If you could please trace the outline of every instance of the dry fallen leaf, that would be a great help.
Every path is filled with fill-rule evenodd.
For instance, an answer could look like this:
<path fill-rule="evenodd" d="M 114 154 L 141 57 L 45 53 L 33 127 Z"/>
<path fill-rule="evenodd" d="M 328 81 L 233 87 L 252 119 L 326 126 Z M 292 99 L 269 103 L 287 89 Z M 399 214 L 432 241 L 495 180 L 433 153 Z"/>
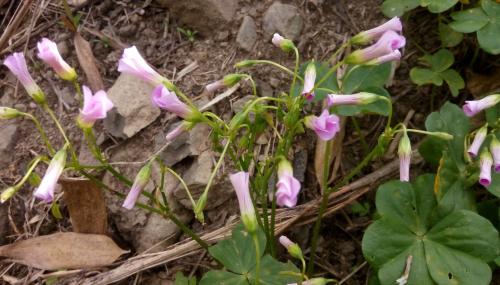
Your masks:
<path fill-rule="evenodd" d="M 79 62 L 86 75 L 88 84 L 94 92 L 104 89 L 104 85 L 103 81 L 96 64 L 96 60 L 91 49 L 89 42 L 82 37 L 79 33 L 76 33 L 74 37 L 74 43 L 77 56 Z"/>
<path fill-rule="evenodd" d="M 112 239 L 104 235 L 86 234 L 68 232 L 66 233 L 57 233 L 49 235 L 36 237 L 0 247 L 0 256 L 7 257 L 19 263 L 41 269 L 49 270 L 90 268 L 104 266 L 111 264 L 120 256 L 126 252 L 117 246 Z"/>
<path fill-rule="evenodd" d="M 64 195 L 63 198 L 65 203 L 67 204 L 74 232 L 82 233 L 103 234 L 107 234 L 107 219 L 106 206 L 102 189 L 101 189 L 94 183 L 86 179 L 70 178 L 60 180 L 63 190 Z"/>

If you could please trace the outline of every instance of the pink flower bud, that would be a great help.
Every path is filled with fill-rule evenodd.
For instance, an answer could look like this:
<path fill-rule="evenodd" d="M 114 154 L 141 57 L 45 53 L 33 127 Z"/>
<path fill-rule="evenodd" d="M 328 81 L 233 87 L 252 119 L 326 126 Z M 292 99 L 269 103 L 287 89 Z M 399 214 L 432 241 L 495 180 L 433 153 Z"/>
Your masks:
<path fill-rule="evenodd" d="M 46 202 L 52 202 L 54 195 L 54 191 L 57 184 L 58 180 L 64 169 L 66 161 L 66 150 L 62 149 L 57 152 L 54 156 L 50 163 L 44 176 L 41 181 L 39 187 L 35 190 L 34 195 L 37 198 L 42 200 Z"/>
<path fill-rule="evenodd" d="M 166 136 L 166 141 L 169 142 L 173 141 L 174 140 L 183 133 L 187 131 L 191 128 L 193 124 L 189 122 L 185 121 L 182 121 L 182 122 L 170 131 Z"/>
<path fill-rule="evenodd" d="M 406 42 L 404 37 L 393 31 L 386 31 L 375 44 L 364 49 L 358 50 L 355 51 L 346 57 L 346 62 L 352 64 L 363 64 L 367 63 L 374 64 L 369 61 L 376 60 L 381 62 L 383 61 L 387 61 L 387 59 L 393 57 L 397 57 L 398 54 L 393 52 L 396 50 L 404 47 Z"/>
<path fill-rule="evenodd" d="M 92 91 L 88 87 L 84 85 L 82 88 L 84 97 L 83 107 L 80 111 L 80 113 L 77 120 L 79 125 L 84 128 L 88 128 L 92 127 L 96 120 L 106 118 L 107 112 L 113 108 L 113 103 L 107 96 L 105 91 L 101 90 L 92 95 Z"/>
<path fill-rule="evenodd" d="M 278 181 L 276 185 L 277 189 L 276 194 L 276 202 L 278 206 L 285 207 L 294 207 L 297 203 L 298 195 L 301 188 L 300 182 L 293 176 L 293 170 L 291 165 L 286 159 L 282 159 L 278 166 Z"/>
<path fill-rule="evenodd" d="M 140 54 L 135 46 L 133 46 L 124 50 L 122 57 L 119 61 L 118 71 L 135 76 L 154 86 L 159 85 L 168 80 L 156 72 L 144 59 Z"/>
<path fill-rule="evenodd" d="M 12 73 L 14 74 L 24 87 L 28 94 L 33 98 L 36 103 L 41 104 L 45 102 L 45 97 L 43 93 L 39 87 L 35 82 L 29 73 L 23 53 L 13 53 L 4 60 L 3 64 L 7 66 Z"/>
<path fill-rule="evenodd" d="M 284 51 L 286 52 L 290 52 L 294 50 L 295 48 L 295 47 L 292 41 L 281 36 L 280 34 L 276 33 L 273 35 L 272 42 L 275 46 L 280 48 Z"/>
<path fill-rule="evenodd" d="M 494 94 L 485 97 L 479 100 L 469 101 L 464 101 L 467 103 L 463 106 L 463 110 L 466 115 L 466 116 L 471 117 L 475 115 L 483 110 L 494 106 L 498 103 L 500 102 L 500 94 Z"/>
<path fill-rule="evenodd" d="M 122 206 L 123 207 L 129 210 L 133 208 L 134 207 L 139 196 L 144 187 L 146 186 L 150 179 L 152 170 L 151 163 L 148 162 L 145 166 L 141 168 L 141 169 L 137 175 L 131 188 Z"/>
<path fill-rule="evenodd" d="M 477 131 L 475 135 L 474 139 L 468 150 L 468 154 L 473 157 L 477 156 L 479 150 L 486 137 L 488 128 L 487 129 L 487 124 L 486 124 Z"/>
<path fill-rule="evenodd" d="M 38 54 L 36 55 L 47 64 L 52 67 L 55 71 L 62 79 L 70 81 L 75 80 L 77 76 L 76 71 L 64 61 L 59 52 L 56 43 L 46 38 L 42 38 L 42 40 L 37 43 Z"/>
<path fill-rule="evenodd" d="M 250 196 L 249 187 L 249 173 L 242 171 L 237 173 L 229 175 L 229 177 L 231 182 L 235 190 L 238 199 L 241 215 L 241 219 L 246 228 L 248 232 L 253 233 L 257 228 L 257 222 L 254 207 Z"/>
<path fill-rule="evenodd" d="M 302 251 L 300 247 L 295 243 L 291 241 L 288 237 L 284 236 L 280 236 L 279 241 L 281 245 L 285 247 L 290 255 L 298 259 L 302 259 L 303 257 Z"/>
<path fill-rule="evenodd" d="M 492 163 L 493 163 L 491 155 L 487 149 L 485 148 L 482 152 L 480 156 L 480 163 L 479 161 L 480 166 L 480 170 L 479 183 L 484 186 L 486 187 L 490 185 L 491 183 L 491 173 Z"/>
<path fill-rule="evenodd" d="M 496 173 L 500 172 L 500 141 L 494 136 L 490 144 L 490 151 L 493 157 L 494 163 L 494 168 Z"/>
<path fill-rule="evenodd" d="M 316 77 L 316 70 L 314 62 L 310 62 L 306 68 L 304 78 L 304 84 L 302 94 L 309 101 L 313 99 L 315 95 L 313 91 L 315 83 Z"/>
<path fill-rule="evenodd" d="M 411 151 L 411 143 L 409 138 L 406 132 L 405 132 L 402 137 L 399 144 L 398 151 L 399 158 L 400 162 L 400 181 L 408 182 L 410 178 L 410 172 L 409 174 L 410 169 Z"/>
<path fill-rule="evenodd" d="M 351 39 L 351 42 L 355 44 L 363 44 L 371 42 L 371 41 L 379 39 L 384 33 L 388 31 L 401 32 L 402 30 L 402 23 L 398 17 L 395 17 L 381 25 L 376 27 L 369 30 L 363 31 L 358 34 Z"/>
<path fill-rule="evenodd" d="M 205 88 L 207 92 L 212 93 L 216 91 L 225 87 L 224 83 L 225 82 L 221 79 L 206 85 L 206 87 Z"/>
<path fill-rule="evenodd" d="M 369 61 L 364 64 L 369 65 L 375 65 L 382 64 L 386 62 L 395 61 L 399 61 L 401 58 L 401 54 L 399 50 L 395 50 L 390 53 L 379 57 Z"/>
<path fill-rule="evenodd" d="M 209 84 L 205 87 L 206 91 L 211 93 L 215 91 L 225 87 L 229 88 L 233 86 L 241 80 L 245 75 L 241 74 L 228 74 L 222 79 Z"/>
<path fill-rule="evenodd" d="M 375 94 L 364 92 L 349 95 L 331 94 L 327 94 L 326 102 L 328 107 L 339 105 L 360 105 L 369 104 L 377 100 L 381 97 Z"/>
<path fill-rule="evenodd" d="M 315 116 L 309 116 L 305 118 L 305 125 L 316 133 L 321 140 L 327 141 L 332 139 L 340 129 L 339 117 L 334 114 L 329 114 L 328 110 L 324 109 L 319 117 Z"/>
<path fill-rule="evenodd" d="M 152 94 L 152 100 L 154 104 L 161 108 L 171 112 L 182 118 L 186 119 L 191 112 L 189 107 L 184 103 L 179 100 L 177 96 L 174 92 L 170 91 L 163 85 L 158 85 L 154 90 Z"/>

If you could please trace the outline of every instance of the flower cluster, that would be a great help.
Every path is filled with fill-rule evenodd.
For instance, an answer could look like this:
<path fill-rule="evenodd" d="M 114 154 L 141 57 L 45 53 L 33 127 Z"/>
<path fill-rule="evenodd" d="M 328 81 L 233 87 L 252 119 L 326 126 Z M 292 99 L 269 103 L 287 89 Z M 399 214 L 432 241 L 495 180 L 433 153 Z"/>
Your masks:
<path fill-rule="evenodd" d="M 485 187 L 491 185 L 491 172 L 492 166 L 496 173 L 500 173 L 500 143 L 498 139 L 495 134 L 491 133 L 491 139 L 488 147 L 483 147 L 485 141 L 488 137 L 488 125 L 486 124 L 475 132 L 474 138 L 467 151 L 470 157 L 474 158 L 477 157 L 480 150 L 479 159 L 480 172 L 479 179 L 479 183 Z"/>

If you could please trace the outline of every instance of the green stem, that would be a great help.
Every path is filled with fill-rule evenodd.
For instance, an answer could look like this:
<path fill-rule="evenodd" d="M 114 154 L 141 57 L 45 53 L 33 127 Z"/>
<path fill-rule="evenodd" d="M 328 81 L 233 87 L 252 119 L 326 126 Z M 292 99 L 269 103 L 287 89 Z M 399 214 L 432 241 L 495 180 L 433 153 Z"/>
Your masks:
<path fill-rule="evenodd" d="M 44 157 L 39 156 L 32 160 L 32 161 L 30 166 L 26 172 L 24 176 L 24 177 L 13 187 L 17 189 L 21 187 L 29 178 L 32 172 L 38 164 L 43 158 Z"/>
<path fill-rule="evenodd" d="M 199 244 L 203 249 L 208 250 L 209 246 L 205 241 L 204 241 L 195 233 L 188 227 L 183 223 L 174 215 L 169 210 L 166 212 L 166 216 L 173 221 L 175 225 L 178 227 L 186 234 L 189 236 Z"/>
<path fill-rule="evenodd" d="M 56 116 L 50 108 L 47 103 L 44 103 L 42 106 L 43 108 L 49 115 L 56 125 L 59 131 L 63 137 L 70 151 L 73 161 L 77 162 L 79 160 L 78 159 L 72 145 L 67 137 L 65 132 Z"/>
<path fill-rule="evenodd" d="M 256 259 L 255 276 L 255 280 L 254 284 L 257 285 L 259 284 L 260 272 L 260 247 L 257 235 L 256 233 L 253 233 L 252 236 L 254 242 L 256 254 Z"/>
<path fill-rule="evenodd" d="M 175 171 L 168 167 L 166 167 L 166 170 L 172 174 L 181 184 L 185 190 L 191 203 L 194 209 L 196 207 L 196 203 L 193 198 L 190 192 L 188 187 L 185 182 Z"/>
<path fill-rule="evenodd" d="M 302 83 L 304 79 L 295 72 L 284 66 L 272 61 L 268 60 L 251 60 L 256 64 L 268 64 L 278 68 L 293 76 L 296 76 Z"/>
<path fill-rule="evenodd" d="M 339 47 L 330 57 L 328 62 L 333 62 L 336 58 L 339 53 L 348 46 L 350 45 L 350 41 L 348 41 L 346 42 Z"/>
<path fill-rule="evenodd" d="M 341 61 L 337 63 L 332 67 L 328 70 L 328 71 L 315 85 L 313 89 L 314 90 L 330 77 L 338 68 L 342 63 L 343 65 L 343 61 Z"/>
<path fill-rule="evenodd" d="M 290 95 L 292 94 L 295 86 L 296 80 L 298 75 L 298 71 L 300 58 L 298 50 L 294 45 L 295 61 L 295 65 L 294 74 L 291 87 L 290 90 Z"/>
<path fill-rule="evenodd" d="M 38 120 L 32 115 L 27 113 L 23 113 L 23 115 L 27 117 L 31 120 L 32 120 L 40 134 L 51 156 L 56 152 L 50 143 L 50 142 L 42 126 Z"/>
<path fill-rule="evenodd" d="M 366 155 L 367 151 L 368 153 L 369 147 L 361 130 L 356 118 L 353 116 L 351 117 L 353 124 L 353 125 L 356 131 L 357 132 L 361 142 L 362 148 L 363 146 L 363 151 Z"/>
<path fill-rule="evenodd" d="M 83 96 L 80 85 L 78 83 L 77 79 L 76 79 L 72 81 L 72 83 L 76 91 L 78 98 L 78 102 L 79 100 L 80 107 L 83 107 Z"/>

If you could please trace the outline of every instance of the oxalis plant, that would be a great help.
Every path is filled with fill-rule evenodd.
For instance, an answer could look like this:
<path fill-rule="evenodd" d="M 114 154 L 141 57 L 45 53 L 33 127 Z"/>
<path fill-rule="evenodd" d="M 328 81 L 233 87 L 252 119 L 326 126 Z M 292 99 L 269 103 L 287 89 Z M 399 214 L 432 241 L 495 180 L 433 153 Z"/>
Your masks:
<path fill-rule="evenodd" d="M 498 114 L 490 112 L 488 125 L 471 133 L 467 116 L 488 108 L 496 108 L 500 95 L 490 95 L 478 101 L 470 101 L 464 107 L 465 113 L 455 106 L 447 103 L 440 112 L 429 115 L 426 124 L 427 130 L 416 130 L 392 121 L 393 108 L 390 94 L 382 87 L 390 76 L 394 61 L 399 60 L 405 43 L 400 19 L 394 18 L 383 25 L 357 34 L 335 51 L 329 62 L 301 61 L 299 52 L 291 40 L 275 34 L 271 40 L 274 45 L 295 58 L 295 65 L 291 68 L 269 60 L 245 60 L 234 65 L 240 69 L 267 64 L 291 76 L 289 88 L 275 97 L 259 97 L 252 75 L 241 72 L 227 75 L 206 87 L 207 93 L 231 87 L 238 83 L 248 83 L 255 97 L 227 122 L 212 112 L 200 110 L 175 84 L 155 71 L 141 56 L 136 47 L 126 48 L 119 62 L 118 71 L 135 76 L 156 87 L 151 96 L 153 104 L 178 116 L 182 120 L 165 138 L 167 144 L 200 123 L 210 126 L 213 150 L 220 155 L 206 187 L 199 197 L 194 197 L 180 176 L 155 154 L 148 158 L 133 181 L 116 170 L 96 144 L 93 128 L 96 121 L 104 118 L 113 105 L 103 90 L 93 93 L 89 88 L 78 84 L 76 71 L 61 58 L 54 42 L 43 38 L 38 45 L 38 57 L 53 68 L 61 78 L 73 84 L 80 100 L 81 110 L 75 121 L 84 134 L 91 151 L 100 162 L 99 166 L 85 166 L 78 161 L 74 146 L 68 139 L 62 126 L 47 103 L 43 92 L 31 77 L 22 53 L 15 53 L 5 58 L 4 63 L 17 77 L 33 100 L 51 117 L 66 142 L 62 147 L 54 147 L 45 134 L 44 129 L 33 115 L 5 107 L 0 108 L 0 118 L 9 119 L 23 116 L 32 120 L 40 132 L 48 153 L 37 157 L 29 164 L 26 174 L 19 182 L 1 192 L 1 202 L 8 200 L 29 180 L 36 185 L 35 198 L 54 205 L 54 189 L 63 172 L 73 171 L 92 180 L 106 190 L 112 190 L 94 176 L 94 170 L 106 170 L 130 189 L 123 202 L 123 208 L 140 207 L 170 219 L 212 256 L 220 265 L 218 270 L 211 270 L 202 277 L 199 284 L 335 284 L 337 280 L 314 276 L 314 259 L 323 215 L 327 207 L 329 195 L 345 185 L 371 162 L 382 155 L 397 133 L 403 134 L 399 143 L 400 181 L 393 181 L 381 186 L 377 194 L 377 209 L 381 218 L 369 227 L 363 240 L 363 253 L 378 273 L 378 281 L 382 284 L 487 284 L 491 278 L 489 263 L 499 256 L 498 233 L 489 221 L 476 213 L 471 189 L 477 179 L 497 196 L 500 179 L 491 175 L 492 164 L 500 171 L 500 150 L 496 135 Z M 313 229 L 308 264 L 300 247 L 284 235 L 278 239 L 292 259 L 285 263 L 277 260 L 275 232 L 277 206 L 291 208 L 297 205 L 301 185 L 294 176 L 289 156 L 295 138 L 309 129 L 315 132 L 318 139 L 330 144 L 340 129 L 340 116 L 353 116 L 368 113 L 387 117 L 385 128 L 379 135 L 377 145 L 344 177 L 335 183 L 329 182 L 329 163 L 324 164 L 323 177 L 319 183 L 323 192 L 318 215 Z M 234 171 L 229 177 L 239 202 L 241 223 L 234 228 L 231 238 L 210 246 L 171 213 L 163 186 L 166 172 L 171 173 L 184 187 L 198 221 L 204 224 L 204 210 L 209 198 L 211 186 L 222 165 L 226 161 Z M 419 177 L 414 184 L 410 184 L 410 163 L 412 151 L 408 133 L 427 135 L 427 139 L 420 148 L 424 156 L 438 163 L 437 174 Z M 265 132 L 272 132 L 277 139 L 263 161 L 254 157 L 255 141 Z M 145 191 L 154 164 L 159 165 L 161 181 L 152 193 Z M 39 182 L 31 178 L 39 163 L 49 164 L 45 174 Z M 307 104 L 322 105 L 321 113 L 307 114 L 304 110 Z M 192 284 L 197 282 L 178 275 L 178 284 Z M 149 205 L 136 202 L 140 194 L 150 199 Z M 332 148 L 326 148 L 324 159 L 329 162 Z M 269 181 L 275 174 L 278 182 L 269 188 Z M 342 78 L 337 77 L 338 68 L 344 69 Z M 473 136 L 468 155 L 464 150 Z M 355 51 L 347 53 L 351 46 Z M 474 157 L 480 151 L 479 160 Z"/>

